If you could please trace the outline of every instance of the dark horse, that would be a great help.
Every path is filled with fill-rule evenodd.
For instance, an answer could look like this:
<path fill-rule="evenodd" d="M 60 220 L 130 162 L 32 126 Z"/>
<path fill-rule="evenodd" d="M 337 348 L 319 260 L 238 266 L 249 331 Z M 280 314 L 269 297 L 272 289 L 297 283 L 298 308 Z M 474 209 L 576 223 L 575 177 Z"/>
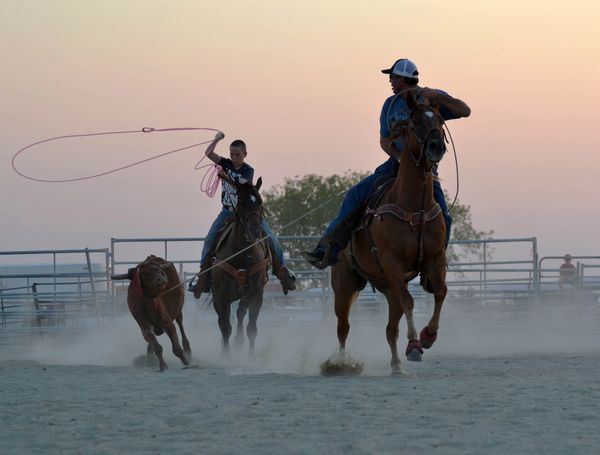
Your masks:
<path fill-rule="evenodd" d="M 232 330 L 230 321 L 231 303 L 239 299 L 237 319 L 236 344 L 241 345 L 243 341 L 243 322 L 245 315 L 249 311 L 249 321 L 247 327 L 247 334 L 249 341 L 249 353 L 253 355 L 257 329 L 257 320 L 263 301 L 263 289 L 268 277 L 268 268 L 270 264 L 270 257 L 266 240 L 260 241 L 264 236 L 262 225 L 262 200 L 259 191 L 263 179 L 259 178 L 255 187 L 249 183 L 242 184 L 228 180 L 237 190 L 237 202 L 234 212 L 234 220 L 232 225 L 224 230 L 223 237 L 218 241 L 214 261 L 212 292 L 214 307 L 218 315 L 218 322 L 223 338 L 223 354 L 229 355 L 229 340 Z"/>
<path fill-rule="evenodd" d="M 404 145 L 399 164 L 398 175 L 375 207 L 367 210 L 366 220 L 362 228 L 355 231 L 348 249 L 341 255 L 337 265 L 332 268 L 332 285 L 335 295 L 335 310 L 338 320 L 337 330 L 341 359 L 344 355 L 346 339 L 349 332 L 349 314 L 351 305 L 368 281 L 385 295 L 389 308 L 389 314 L 386 335 L 391 351 L 391 370 L 396 373 L 400 371 L 400 361 L 397 348 L 397 340 L 399 333 L 399 321 L 404 313 L 408 327 L 408 343 L 406 354 L 409 360 L 420 360 L 424 348 L 430 348 L 437 336 L 441 308 L 447 292 L 446 282 L 445 225 L 439 205 L 434 201 L 432 168 L 443 156 L 446 150 L 443 131 L 443 121 L 437 106 L 419 103 L 410 91 L 407 96 L 407 102 L 411 112 L 408 120 L 395 125 L 393 130 Z M 414 301 L 408 290 L 407 283 L 421 272 L 423 288 L 434 295 L 435 307 L 432 318 L 417 338 L 413 317 Z"/>

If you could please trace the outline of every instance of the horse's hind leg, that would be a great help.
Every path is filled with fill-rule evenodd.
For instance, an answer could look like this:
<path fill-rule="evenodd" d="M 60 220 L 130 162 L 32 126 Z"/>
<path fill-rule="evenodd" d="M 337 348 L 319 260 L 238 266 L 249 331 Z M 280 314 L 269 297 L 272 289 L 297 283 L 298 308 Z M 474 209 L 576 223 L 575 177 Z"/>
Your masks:
<path fill-rule="evenodd" d="M 165 331 L 171 340 L 172 348 L 173 353 L 181 360 L 184 365 L 190 365 L 185 355 L 181 345 L 178 338 L 176 329 L 174 324 L 172 322 L 165 326 Z"/>
<path fill-rule="evenodd" d="M 191 356 L 191 348 L 190 343 L 185 333 L 182 320 L 182 314 L 181 309 L 179 313 L 176 317 L 176 321 L 179 327 L 181 335 L 182 340 L 183 350 L 185 354 L 187 359 L 190 360 Z"/>
<path fill-rule="evenodd" d="M 363 278 L 356 274 L 351 268 L 347 260 L 345 255 L 341 255 L 337 265 L 332 270 L 332 278 L 331 280 L 335 298 L 334 309 L 338 320 L 337 329 L 337 335 L 339 343 L 339 354 L 341 358 L 345 355 L 346 341 L 350 330 L 349 315 L 352 305 L 358 296 L 360 290 L 364 285 Z"/>

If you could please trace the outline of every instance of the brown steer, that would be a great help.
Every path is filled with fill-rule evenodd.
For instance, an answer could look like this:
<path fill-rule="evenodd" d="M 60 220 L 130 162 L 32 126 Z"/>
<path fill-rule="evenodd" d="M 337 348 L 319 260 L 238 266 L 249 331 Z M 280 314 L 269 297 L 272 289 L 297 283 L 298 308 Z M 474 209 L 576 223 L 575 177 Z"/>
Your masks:
<path fill-rule="evenodd" d="M 172 344 L 173 353 L 180 358 L 184 365 L 188 365 L 191 354 L 190 344 L 185 334 L 182 322 L 182 309 L 184 301 L 184 294 L 178 274 L 173 264 L 157 256 L 150 255 L 136 267 L 129 269 L 127 274 L 111 276 L 112 279 L 127 279 L 131 281 L 128 288 L 127 302 L 131 313 L 138 324 L 147 343 L 147 356 L 154 352 L 158 358 L 161 372 L 168 368 L 162 356 L 163 349 L 157 340 L 156 336 L 166 332 L 170 339 Z M 183 349 L 179 342 L 175 326 L 173 322 L 175 319 L 180 329 L 183 345 Z"/>

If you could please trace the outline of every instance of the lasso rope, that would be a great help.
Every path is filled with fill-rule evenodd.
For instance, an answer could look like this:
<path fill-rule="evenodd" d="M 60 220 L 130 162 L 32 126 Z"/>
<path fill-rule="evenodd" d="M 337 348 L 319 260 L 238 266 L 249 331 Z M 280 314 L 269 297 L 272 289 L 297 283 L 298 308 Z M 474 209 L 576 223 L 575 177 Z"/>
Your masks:
<path fill-rule="evenodd" d="M 219 174 L 223 169 L 220 165 L 214 164 L 207 164 L 200 166 L 200 163 L 206 158 L 206 154 L 194 167 L 194 171 L 195 170 L 207 169 L 202 178 L 200 186 L 201 191 L 207 195 L 208 197 L 213 198 L 218 190 L 220 182 Z"/>
<path fill-rule="evenodd" d="M 99 136 L 125 134 L 182 131 L 209 131 L 222 132 L 214 128 L 192 127 L 166 128 L 159 129 L 149 127 L 145 127 L 140 130 L 111 131 L 107 132 L 66 135 L 49 138 L 28 145 L 19 150 L 13 157 L 11 163 L 13 169 L 16 173 L 24 178 L 38 182 L 49 183 L 62 183 L 86 180 L 96 178 L 120 171 L 146 162 L 195 147 L 202 145 L 211 143 L 213 140 L 204 141 L 179 148 L 163 153 L 107 171 L 87 176 L 75 178 L 54 180 L 37 178 L 30 176 L 18 170 L 15 164 L 16 158 L 26 150 L 44 143 L 70 138 L 75 138 Z"/>

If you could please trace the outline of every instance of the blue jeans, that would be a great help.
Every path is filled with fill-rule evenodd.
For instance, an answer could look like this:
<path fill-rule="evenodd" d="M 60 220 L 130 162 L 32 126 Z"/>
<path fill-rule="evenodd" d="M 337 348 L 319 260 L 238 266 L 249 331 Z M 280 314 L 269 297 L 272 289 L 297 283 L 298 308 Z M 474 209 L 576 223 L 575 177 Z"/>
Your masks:
<path fill-rule="evenodd" d="M 223 207 L 214 221 L 205 237 L 201 255 L 201 264 L 203 264 L 209 253 L 213 250 L 217 240 L 218 234 L 225 224 L 226 219 L 233 216 L 233 212 L 228 211 Z"/>
<path fill-rule="evenodd" d="M 362 180 L 348 191 L 342 203 L 339 213 L 331 222 L 326 229 L 325 235 L 328 236 L 340 225 L 347 216 L 364 204 L 379 185 L 388 178 L 396 177 L 398 170 L 398 163 L 394 158 L 390 158 L 377 168 L 373 174 Z M 433 185 L 433 190 L 434 200 L 440 205 L 446 226 L 446 247 L 449 242 L 452 219 L 449 214 L 443 191 L 438 180 L 434 180 Z"/>
<path fill-rule="evenodd" d="M 231 217 L 234 213 L 222 208 L 209 230 L 205 238 L 201 256 L 201 264 L 203 264 L 209 253 L 214 248 L 219 232 L 223 227 L 227 218 Z M 264 219 L 262 221 L 262 227 L 266 235 L 269 236 L 269 243 L 273 252 L 280 263 L 285 266 L 282 248 L 278 240 Z"/>

